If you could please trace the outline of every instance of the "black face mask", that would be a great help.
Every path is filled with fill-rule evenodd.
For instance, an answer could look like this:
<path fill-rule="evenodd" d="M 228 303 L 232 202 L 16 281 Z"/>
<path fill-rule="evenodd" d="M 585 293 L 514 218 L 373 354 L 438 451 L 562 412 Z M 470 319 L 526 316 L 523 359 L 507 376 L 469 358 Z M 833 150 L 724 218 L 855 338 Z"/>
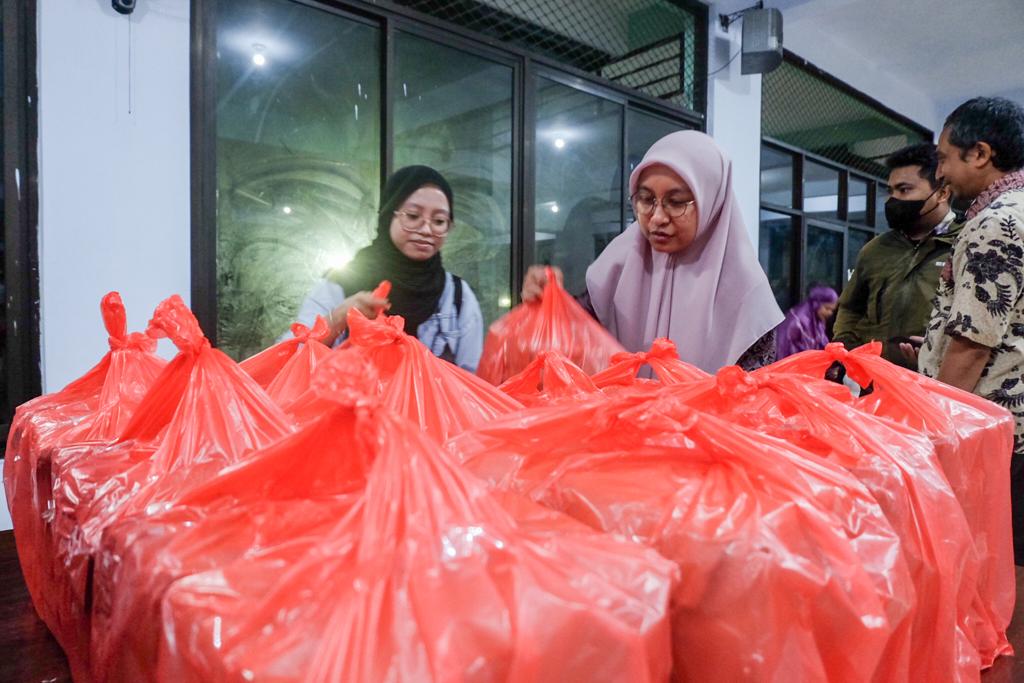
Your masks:
<path fill-rule="evenodd" d="M 887 222 L 890 228 L 906 235 L 912 233 L 918 229 L 921 219 L 939 207 L 939 203 L 925 214 L 920 214 L 927 202 L 940 188 L 933 191 L 925 200 L 902 200 L 891 197 L 885 203 L 885 214 Z"/>

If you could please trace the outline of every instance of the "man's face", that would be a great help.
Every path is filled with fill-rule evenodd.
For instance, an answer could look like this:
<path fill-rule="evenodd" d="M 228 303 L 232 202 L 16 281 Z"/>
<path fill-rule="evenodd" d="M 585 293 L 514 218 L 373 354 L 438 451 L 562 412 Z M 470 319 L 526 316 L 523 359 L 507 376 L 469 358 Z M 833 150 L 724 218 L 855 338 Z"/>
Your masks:
<path fill-rule="evenodd" d="M 934 191 L 928 179 L 920 177 L 921 166 L 909 166 L 897 167 L 890 172 L 888 180 L 888 188 L 889 196 L 899 200 L 927 200 Z"/>
<path fill-rule="evenodd" d="M 949 185 L 955 197 L 962 199 L 973 200 L 979 192 L 977 188 L 978 183 L 976 170 L 970 163 L 972 151 L 967 153 L 966 160 L 962 155 L 962 149 L 951 144 L 949 140 L 949 129 L 945 128 L 940 135 L 937 147 L 938 164 L 936 174 L 938 180 Z"/>

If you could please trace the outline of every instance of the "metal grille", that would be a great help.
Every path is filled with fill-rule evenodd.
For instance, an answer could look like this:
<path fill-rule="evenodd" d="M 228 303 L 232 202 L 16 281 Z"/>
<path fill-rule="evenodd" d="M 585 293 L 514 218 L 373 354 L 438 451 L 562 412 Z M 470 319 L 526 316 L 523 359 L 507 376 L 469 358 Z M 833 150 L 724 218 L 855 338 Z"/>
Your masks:
<path fill-rule="evenodd" d="M 702 56 L 705 52 L 697 42 L 705 30 L 695 11 L 669 0 L 396 0 L 399 4 L 545 56 L 692 111 L 703 108 L 706 67 Z"/>
<path fill-rule="evenodd" d="M 883 163 L 888 155 L 909 144 L 931 140 L 931 133 L 904 123 L 880 108 L 833 84 L 825 78 L 789 61 L 784 61 L 780 67 L 764 76 L 762 82 L 762 134 L 878 177 L 888 175 Z"/>

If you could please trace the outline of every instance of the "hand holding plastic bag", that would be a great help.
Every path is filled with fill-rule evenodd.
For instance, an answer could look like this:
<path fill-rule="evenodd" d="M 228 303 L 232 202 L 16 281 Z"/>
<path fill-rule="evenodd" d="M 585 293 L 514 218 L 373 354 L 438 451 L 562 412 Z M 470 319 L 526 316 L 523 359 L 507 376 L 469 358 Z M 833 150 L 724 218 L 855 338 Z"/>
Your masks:
<path fill-rule="evenodd" d="M 589 375 L 607 368 L 611 355 L 624 351 L 621 345 L 564 290 L 549 270 L 547 281 L 540 301 L 521 304 L 493 324 L 488 332 L 477 374 L 494 385 L 498 385 L 526 368 L 543 351 L 557 351 Z"/>

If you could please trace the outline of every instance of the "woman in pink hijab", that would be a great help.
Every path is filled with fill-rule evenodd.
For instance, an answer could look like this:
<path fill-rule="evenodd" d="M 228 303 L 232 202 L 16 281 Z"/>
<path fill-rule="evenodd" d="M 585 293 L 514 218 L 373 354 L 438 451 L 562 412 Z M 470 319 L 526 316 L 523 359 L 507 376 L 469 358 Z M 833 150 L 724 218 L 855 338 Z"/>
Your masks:
<path fill-rule="evenodd" d="M 679 131 L 662 138 L 652 146 L 630 177 L 631 200 L 637 219 L 606 248 L 586 272 L 587 291 L 582 298 L 600 322 L 630 351 L 647 350 L 655 338 L 668 337 L 676 343 L 681 359 L 710 372 L 734 363 L 750 371 L 775 360 L 774 330 L 784 319 L 749 239 L 732 186 L 731 162 L 709 136 L 696 131 Z M 537 298 L 545 283 L 544 268 L 532 266 L 526 275 L 522 294 L 525 302 Z"/>

